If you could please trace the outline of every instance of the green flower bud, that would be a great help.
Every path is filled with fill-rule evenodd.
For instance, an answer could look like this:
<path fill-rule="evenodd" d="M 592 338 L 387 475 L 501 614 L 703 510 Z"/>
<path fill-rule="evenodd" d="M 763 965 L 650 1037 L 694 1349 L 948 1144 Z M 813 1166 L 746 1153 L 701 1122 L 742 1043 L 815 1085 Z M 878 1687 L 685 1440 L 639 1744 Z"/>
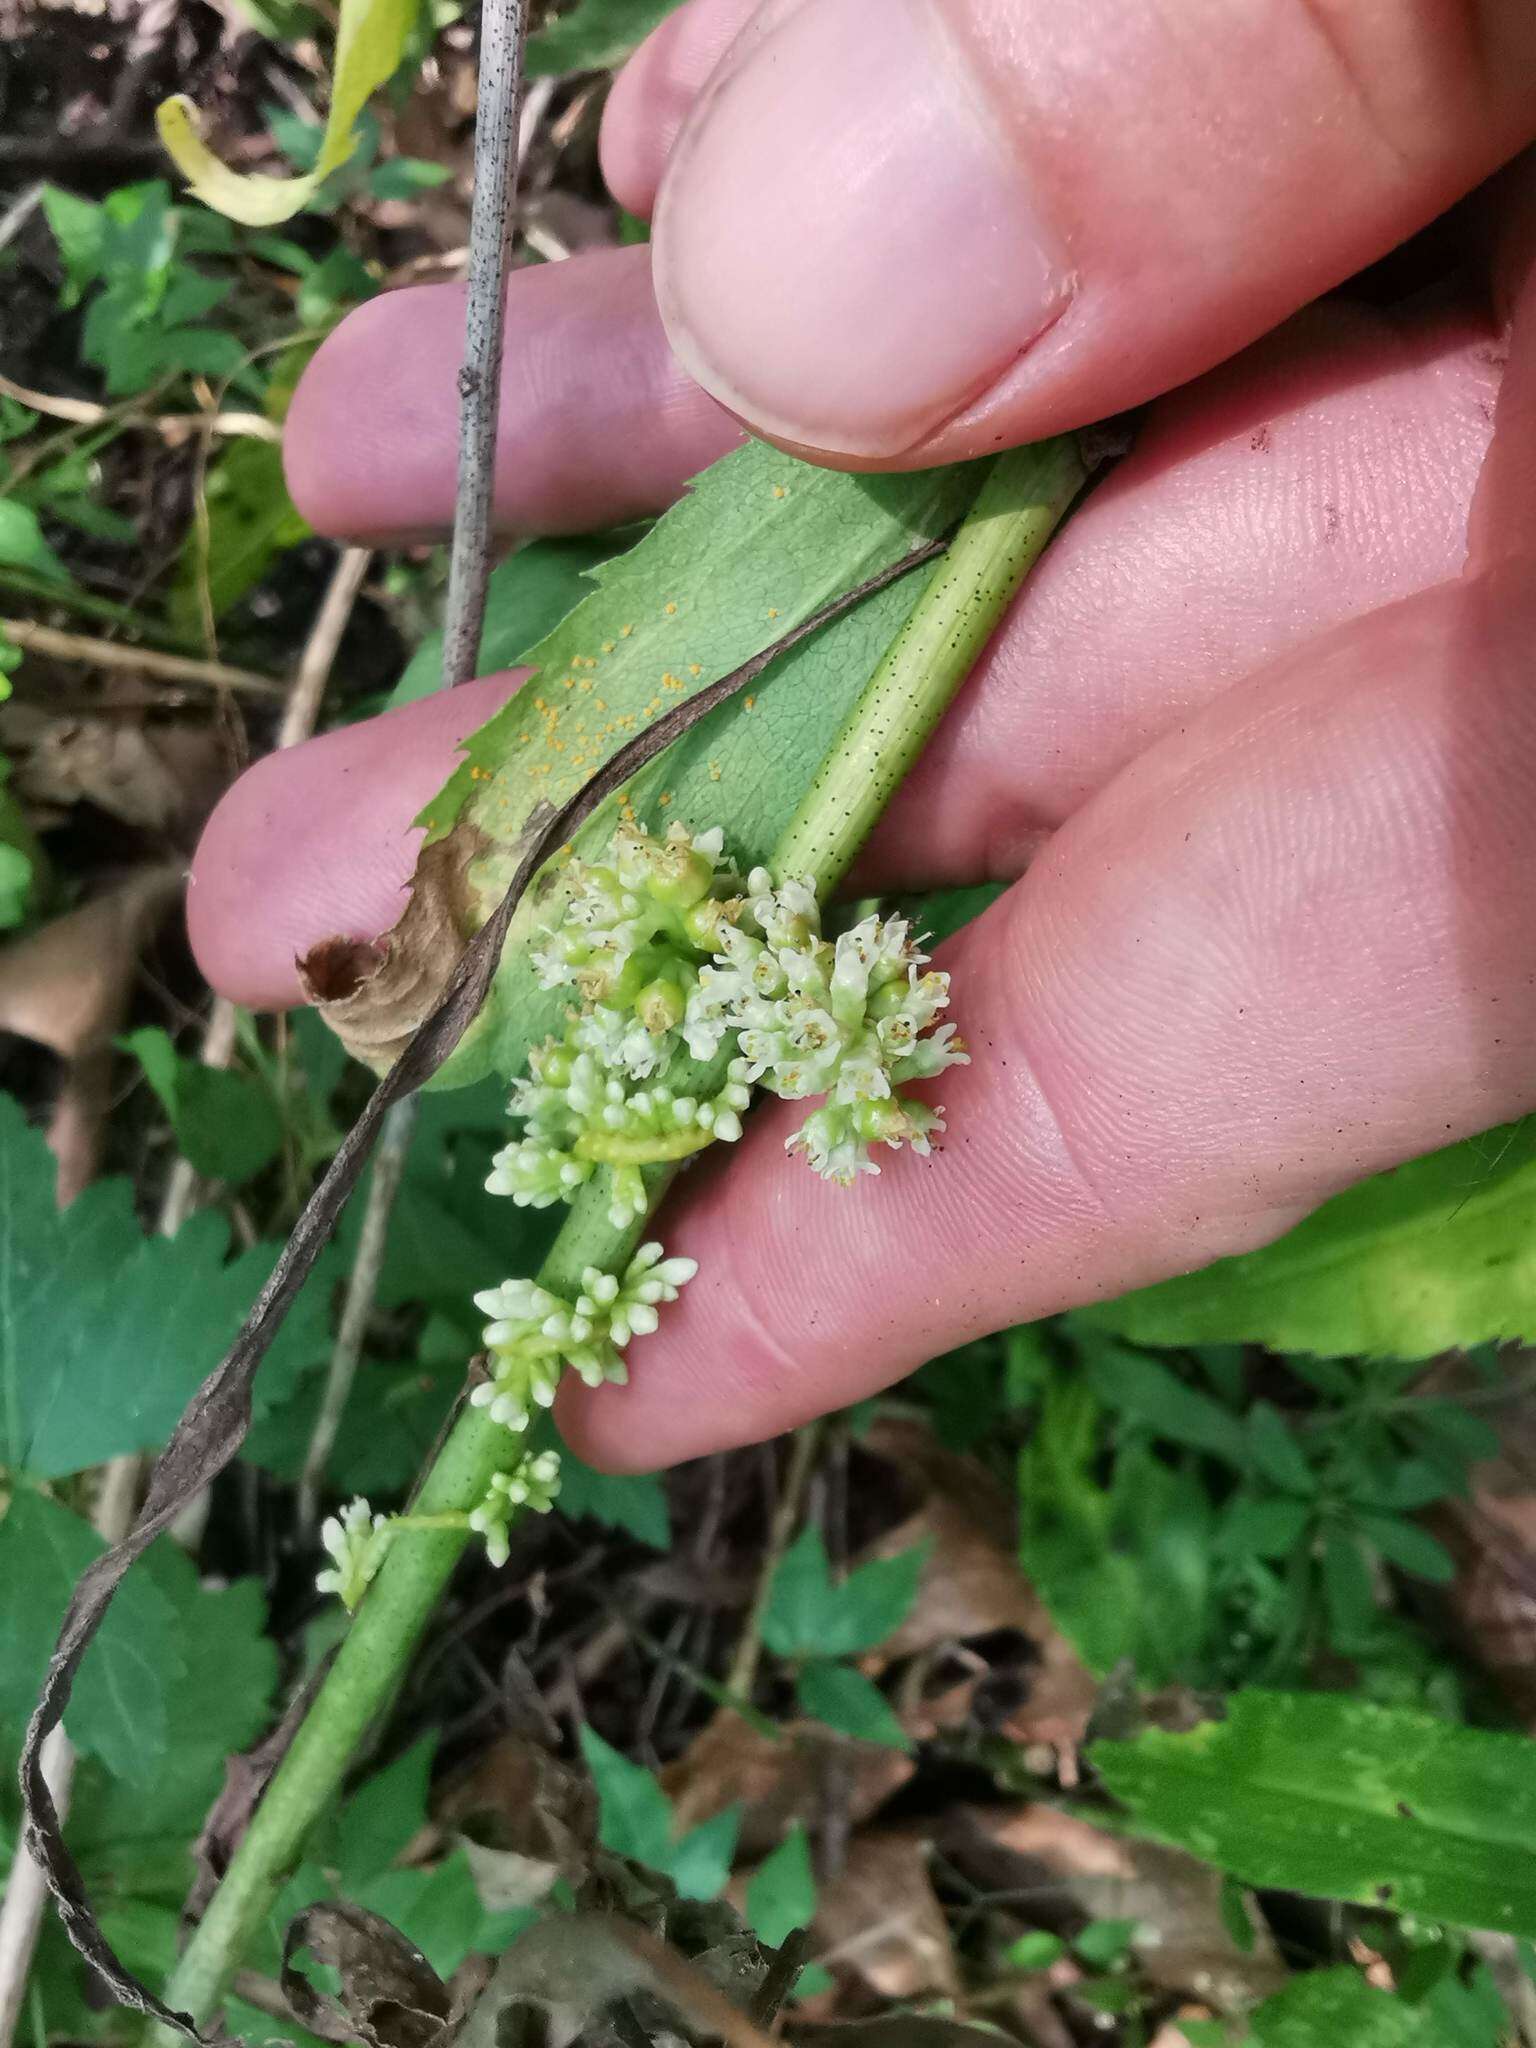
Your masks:
<path fill-rule="evenodd" d="M 654 1037 L 661 1037 L 681 1024 L 687 1002 L 677 983 L 664 977 L 657 977 L 645 986 L 634 999 L 635 1014 Z"/>

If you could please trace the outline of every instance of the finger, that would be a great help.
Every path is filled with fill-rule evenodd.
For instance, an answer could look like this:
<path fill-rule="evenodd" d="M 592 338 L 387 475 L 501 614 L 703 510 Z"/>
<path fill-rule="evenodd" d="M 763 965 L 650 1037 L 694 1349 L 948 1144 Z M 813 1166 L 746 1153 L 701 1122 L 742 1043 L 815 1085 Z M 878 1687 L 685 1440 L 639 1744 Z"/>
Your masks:
<path fill-rule="evenodd" d="M 596 530 L 662 511 L 690 478 L 742 439 L 740 429 L 681 372 L 663 335 L 651 288 L 647 249 L 601 251 L 516 272 L 507 291 L 509 343 L 504 360 L 496 448 L 495 512 L 503 532 L 550 534 Z M 456 381 L 463 347 L 464 289 L 458 285 L 414 287 L 381 295 L 352 312 L 319 347 L 293 397 L 284 434 L 289 493 L 304 516 L 322 532 L 382 543 L 433 537 L 451 525 L 456 477 L 459 395 Z"/>
<path fill-rule="evenodd" d="M 651 213 L 662 168 L 693 101 L 742 30 L 758 14 L 757 0 L 686 0 L 644 42 L 615 79 L 604 110 L 600 144 L 601 168 L 610 191 L 629 211 L 646 218 Z"/>
<path fill-rule="evenodd" d="M 411 823 L 452 773 L 460 740 L 490 717 L 516 685 L 520 673 L 511 671 L 426 698 L 257 761 L 227 792 L 206 825 L 194 859 L 187 894 L 187 929 L 198 967 L 212 988 L 254 1009 L 283 1007 L 303 1000 L 295 961 L 324 937 L 371 940 L 391 928 L 401 914 L 422 834 Z"/>
<path fill-rule="evenodd" d="M 1335 303 L 1308 310 L 1216 372 L 1154 406 L 1131 452 L 1079 511 L 1033 575 L 870 842 L 856 880 L 869 887 L 926 887 L 1016 876 L 1044 837 L 1158 735 L 1224 687 L 1336 625 L 1459 573 L 1466 558 L 1468 511 L 1490 441 L 1504 343 L 1482 316 L 1456 310 L 1407 322 Z"/>
<path fill-rule="evenodd" d="M 729 54 L 685 121 L 661 184 L 654 239 L 656 288 L 673 347 L 697 380 L 756 429 L 804 450 L 902 467 L 973 454 L 1104 416 L 1188 380 L 1391 247 L 1516 152 L 1536 131 L 1536 11 L 1524 0 L 1447 7 L 1442 0 L 1259 0 L 1238 9 L 1217 0 L 1171 8 L 1117 0 L 818 0 L 784 9 L 772 29 Z"/>
<path fill-rule="evenodd" d="M 1533 149 L 1503 179 L 1505 204 L 1494 264 L 1495 299 L 1508 316 L 1510 333 L 1520 338 L 1520 346 L 1504 345 L 1507 361 L 1500 389 L 1495 446 L 1480 478 L 1469 527 L 1473 567 L 1480 569 L 1536 546 L 1536 153 Z"/>
<path fill-rule="evenodd" d="M 1135 450 L 1060 535 L 873 841 L 860 875 L 864 887 L 919 886 L 1016 874 L 1040 837 L 1156 733 L 1256 666 L 1326 627 L 1458 572 L 1464 555 L 1466 516 L 1495 393 L 1486 330 L 1460 315 L 1403 328 L 1377 317 L 1328 308 L 1194 390 L 1154 408 Z M 458 737 L 480 720 L 485 699 L 454 692 L 265 761 L 233 787 L 211 820 L 193 868 L 192 929 L 203 972 L 221 991 L 258 1008 L 300 1000 L 294 957 L 328 936 L 374 937 L 395 922 L 415 854 L 409 823 L 447 775 Z M 511 685 L 505 678 L 474 686 L 492 694 Z"/>
<path fill-rule="evenodd" d="M 1426 593 L 1342 629 L 1323 645 L 1228 694 L 1134 763 L 1073 819 L 1016 889 L 946 949 L 958 1020 L 976 1063 L 942 1077 L 949 1129 L 931 1159 L 898 1155 L 856 1193 L 822 1184 L 781 1148 L 804 1106 L 789 1104 L 754 1120 L 730 1160 L 692 1181 L 662 1222 L 668 1251 L 696 1258 L 700 1271 L 658 1334 L 633 1346 L 629 1388 L 564 1389 L 561 1426 L 580 1455 L 616 1470 L 650 1466 L 761 1438 L 869 1393 L 965 1338 L 1161 1278 L 1268 1240 L 1345 1183 L 1529 1109 L 1536 1097 L 1529 878 L 1536 865 L 1536 703 L 1528 685 L 1536 586 L 1530 561 Z"/>

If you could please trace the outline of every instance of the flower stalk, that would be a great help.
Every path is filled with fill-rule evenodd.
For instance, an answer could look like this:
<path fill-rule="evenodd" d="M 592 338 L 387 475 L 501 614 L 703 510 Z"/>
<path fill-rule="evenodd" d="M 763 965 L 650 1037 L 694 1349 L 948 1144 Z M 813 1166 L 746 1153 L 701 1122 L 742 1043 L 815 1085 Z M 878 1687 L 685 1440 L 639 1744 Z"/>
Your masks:
<path fill-rule="evenodd" d="M 522 1454 L 521 1439 L 494 1416 L 494 1401 L 464 1404 L 409 1510 L 408 1527 L 389 1543 L 338 1656 L 266 1792 L 166 1991 L 167 2002 L 203 2021 L 213 2014 L 317 1819 L 331 1802 L 368 1729 L 389 1703 L 471 1531 L 469 1518 L 505 1492 L 498 1483 Z M 998 457 L 949 549 L 937 561 L 912 612 L 863 691 L 770 860 L 775 876 L 807 877 L 821 898 L 840 880 L 1085 479 L 1074 442 L 1066 437 Z M 592 1274 L 626 1271 L 676 1166 L 652 1156 L 634 1171 L 644 1199 L 616 1222 L 605 1172 L 574 1186 L 571 1210 L 534 1284 L 558 1301 L 577 1302 Z M 698 1060 L 691 1092 L 701 1099 L 728 1086 L 733 1049 L 724 1044 L 712 1059 Z M 498 1542 L 516 1505 L 508 1500 Z"/>

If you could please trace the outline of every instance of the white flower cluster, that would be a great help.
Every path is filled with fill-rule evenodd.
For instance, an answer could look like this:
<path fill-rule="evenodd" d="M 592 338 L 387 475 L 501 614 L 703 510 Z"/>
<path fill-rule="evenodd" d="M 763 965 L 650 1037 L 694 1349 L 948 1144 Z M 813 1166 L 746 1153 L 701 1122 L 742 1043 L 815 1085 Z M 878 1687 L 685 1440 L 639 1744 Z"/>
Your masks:
<path fill-rule="evenodd" d="M 942 1113 L 899 1092 L 905 1083 L 931 1077 L 966 1058 L 951 1025 L 937 1023 L 948 1002 L 948 976 L 928 970 L 904 919 L 868 917 L 832 942 L 823 937 L 814 887 L 804 878 L 776 883 L 760 868 L 743 883 L 724 864 L 720 831 L 694 836 L 675 824 L 663 840 L 629 827 L 616 834 L 605 862 L 572 866 L 569 901 L 534 957 L 545 987 L 571 987 L 581 1000 L 561 1038 L 539 1048 L 511 1100 L 523 1134 L 497 1156 L 489 1186 L 523 1204 L 542 1206 L 571 1197 L 601 1164 L 609 1169 L 611 1217 L 618 1228 L 646 1210 L 642 1167 L 684 1157 L 716 1138 L 735 1140 L 755 1081 L 787 1099 L 827 1097 L 790 1141 L 824 1177 L 843 1183 L 877 1169 L 869 1153 L 876 1143 L 927 1151 Z M 684 1048 L 696 1063 L 714 1062 L 730 1036 L 737 1047 L 723 1085 L 711 1095 L 690 1093 L 658 1079 Z"/>
<path fill-rule="evenodd" d="M 950 1023 L 934 1026 L 948 1002 L 949 977 L 929 970 L 905 919 L 868 917 L 830 942 L 821 935 L 819 908 L 810 882 L 791 880 L 777 887 L 765 869 L 750 875 L 744 915 L 739 923 L 721 926 L 718 962 L 701 970 L 683 1027 L 694 1057 L 709 1058 L 727 1031 L 734 1032 L 749 1082 L 760 1080 L 784 1100 L 823 1095 L 827 1100 L 788 1141 L 824 1177 L 847 1185 L 861 1172 L 879 1172 L 868 1152 L 875 1143 L 927 1152 L 931 1135 L 943 1129 L 940 1111 L 899 1092 L 902 1083 L 929 1078 L 968 1059 Z"/>
<path fill-rule="evenodd" d="M 519 1508 L 526 1507 L 537 1513 L 547 1513 L 559 1491 L 560 1462 L 558 1453 L 551 1449 L 524 1457 L 511 1472 L 496 1473 L 492 1478 L 484 1501 L 468 1515 L 468 1528 L 484 1537 L 489 1562 L 498 1569 L 505 1564 L 510 1553 L 510 1523 Z"/>
<path fill-rule="evenodd" d="M 483 1335 L 493 1360 L 492 1377 L 474 1389 L 472 1404 L 488 1408 L 492 1419 L 518 1433 L 526 1429 L 535 1409 L 552 1405 L 562 1364 L 568 1364 L 590 1387 L 627 1378 L 621 1353 L 633 1335 L 650 1333 L 658 1326 L 658 1305 L 672 1301 L 698 1270 L 689 1258 L 664 1258 L 659 1242 L 642 1244 L 620 1277 L 589 1266 L 583 1273 L 583 1291 L 571 1302 L 530 1280 L 510 1280 L 475 1297 L 476 1305 L 493 1318 Z"/>
<path fill-rule="evenodd" d="M 655 1080 L 675 1056 L 700 972 L 739 901 L 728 894 L 736 878 L 723 868 L 721 832 L 694 835 L 675 825 L 662 840 L 627 826 L 615 834 L 605 863 L 572 865 L 569 901 L 532 956 L 545 988 L 571 987 L 580 1000 L 561 1039 L 551 1039 L 530 1056 L 530 1073 L 515 1085 L 509 1108 L 524 1123 L 520 1137 L 497 1154 L 488 1187 L 524 1206 L 542 1207 L 570 1198 L 600 1165 L 610 1169 L 610 1217 L 617 1229 L 646 1213 L 642 1166 L 683 1158 L 717 1139 L 732 1142 L 741 1135 L 741 1114 L 751 1099 L 743 1064 L 733 1062 L 720 1088 L 701 1094 Z"/>
<path fill-rule="evenodd" d="M 357 1496 L 339 1515 L 326 1518 L 320 1530 L 322 1546 L 334 1562 L 316 1576 L 316 1587 L 321 1593 L 335 1593 L 350 1613 L 355 1610 L 382 1563 L 392 1537 L 388 1518 L 372 1511 L 366 1499 Z"/>

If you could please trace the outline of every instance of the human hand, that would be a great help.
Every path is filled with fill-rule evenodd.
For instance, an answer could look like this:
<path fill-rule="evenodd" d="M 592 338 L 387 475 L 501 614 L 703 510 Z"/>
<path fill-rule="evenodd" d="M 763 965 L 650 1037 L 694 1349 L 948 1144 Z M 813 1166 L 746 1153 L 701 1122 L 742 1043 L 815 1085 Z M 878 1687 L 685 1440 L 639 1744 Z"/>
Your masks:
<path fill-rule="evenodd" d="M 949 1133 L 932 1159 L 897 1156 L 855 1194 L 823 1185 L 781 1152 L 794 1109 L 764 1107 L 739 1146 L 688 1175 L 666 1215 L 666 1243 L 702 1268 L 658 1335 L 635 1343 L 629 1388 L 568 1389 L 561 1423 L 582 1454 L 613 1467 L 648 1465 L 763 1436 L 860 1396 L 964 1338 L 1263 1243 L 1348 1181 L 1531 1108 L 1536 1098 L 1536 929 L 1527 910 L 1536 848 L 1536 168 L 1529 158 L 1456 215 L 1469 284 L 1388 314 L 1337 301 L 1296 309 L 1427 222 L 1536 133 L 1536 17 L 1522 0 L 1149 9 L 1138 1 L 822 0 L 768 6 L 706 83 L 748 11 L 738 0 L 691 0 L 632 62 L 609 103 L 604 159 L 618 195 L 644 210 L 671 151 L 655 236 L 658 318 L 644 249 L 576 259 L 514 280 L 497 499 L 508 529 L 572 531 L 658 509 L 739 430 L 700 385 L 800 452 L 903 468 L 1040 436 L 1156 395 L 1134 450 L 1072 520 L 1029 584 L 864 858 L 868 887 L 924 887 L 1029 872 L 943 954 L 975 1065 L 944 1076 Z M 415 854 L 408 821 L 445 778 L 456 745 L 516 683 L 502 675 L 261 763 L 224 799 L 197 854 L 188 918 L 209 980 L 250 1004 L 296 1001 L 293 957 L 332 932 L 368 938 L 394 923 Z M 370 303 L 325 345 L 293 404 L 288 458 L 295 497 L 323 529 L 383 540 L 442 529 L 451 513 L 459 292 L 419 288 Z"/>

